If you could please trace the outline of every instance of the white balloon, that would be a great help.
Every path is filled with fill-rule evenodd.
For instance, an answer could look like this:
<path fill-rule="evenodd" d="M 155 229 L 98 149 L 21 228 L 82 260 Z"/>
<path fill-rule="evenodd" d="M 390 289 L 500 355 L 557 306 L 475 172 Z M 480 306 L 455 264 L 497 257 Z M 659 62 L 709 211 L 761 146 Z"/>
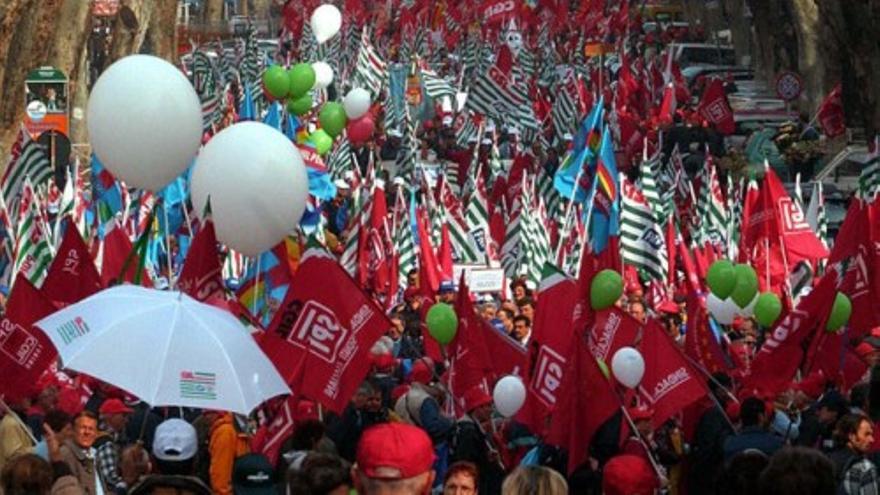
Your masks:
<path fill-rule="evenodd" d="M 354 88 L 343 98 L 343 106 L 347 116 L 349 119 L 354 120 L 358 119 L 367 113 L 370 107 L 370 93 L 366 90 L 362 88 Z"/>
<path fill-rule="evenodd" d="M 732 323 L 740 310 L 732 299 L 728 298 L 722 300 L 710 292 L 706 300 L 707 308 L 709 312 L 717 323 L 728 325 Z"/>
<path fill-rule="evenodd" d="M 310 20 L 312 30 L 319 44 L 328 40 L 338 33 L 342 24 L 342 16 L 338 8 L 330 4 L 324 4 L 317 8 L 313 13 Z"/>
<path fill-rule="evenodd" d="M 333 82 L 334 74 L 332 67 L 326 63 L 321 61 L 312 63 L 313 70 L 315 71 L 315 82 L 314 89 L 323 89 L 329 86 Z"/>
<path fill-rule="evenodd" d="M 520 378 L 515 375 L 507 375 L 499 380 L 495 385 L 493 392 L 493 400 L 496 410 L 503 416 L 508 418 L 513 416 L 518 412 L 525 402 L 526 394 L 525 386 Z"/>
<path fill-rule="evenodd" d="M 87 109 L 87 125 L 92 149 L 105 167 L 129 186 L 158 191 L 183 172 L 189 166 L 201 143 L 202 127 L 201 105 L 193 87 L 181 71 L 173 65 L 159 58 L 148 55 L 131 55 L 118 60 L 102 73 L 90 93 Z"/>
<path fill-rule="evenodd" d="M 642 356 L 639 351 L 631 347 L 621 347 L 612 358 L 611 367 L 614 375 L 618 382 L 631 389 L 637 387 L 643 377 L 645 370 L 645 364 Z"/>
<path fill-rule="evenodd" d="M 192 201 L 200 217 L 209 198 L 217 239 L 245 255 L 256 256 L 272 247 L 294 230 L 304 211 L 308 187 L 308 179 L 303 160 L 297 148 L 280 132 L 264 124 L 256 122 L 242 122 L 224 129 L 207 143 L 197 158 L 192 177 Z"/>

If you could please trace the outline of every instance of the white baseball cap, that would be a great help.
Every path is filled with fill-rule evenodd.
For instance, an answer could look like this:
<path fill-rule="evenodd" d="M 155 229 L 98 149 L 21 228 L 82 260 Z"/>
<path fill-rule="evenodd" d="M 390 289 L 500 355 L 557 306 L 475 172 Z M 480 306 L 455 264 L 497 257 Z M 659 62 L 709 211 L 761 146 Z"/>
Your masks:
<path fill-rule="evenodd" d="M 339 189 L 350 189 L 350 188 L 349 184 L 345 181 L 341 179 L 337 179 L 334 181 L 334 185 Z"/>
<path fill-rule="evenodd" d="M 183 461 L 191 459 L 195 456 L 198 447 L 196 430 L 192 425 L 182 419 L 174 418 L 166 420 L 159 424 L 155 432 L 153 443 L 153 454 L 157 459 L 165 461 Z"/>

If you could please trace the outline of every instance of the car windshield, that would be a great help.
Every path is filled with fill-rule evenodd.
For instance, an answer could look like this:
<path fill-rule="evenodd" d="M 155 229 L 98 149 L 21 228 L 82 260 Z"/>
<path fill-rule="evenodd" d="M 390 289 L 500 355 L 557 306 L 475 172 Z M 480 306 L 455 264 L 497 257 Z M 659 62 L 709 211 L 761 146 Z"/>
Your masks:
<path fill-rule="evenodd" d="M 735 65 L 736 59 L 734 50 L 727 48 L 707 46 L 704 47 L 692 46 L 683 47 L 679 60 L 680 65 L 685 66 L 699 64 L 710 64 L 728 66 Z"/>

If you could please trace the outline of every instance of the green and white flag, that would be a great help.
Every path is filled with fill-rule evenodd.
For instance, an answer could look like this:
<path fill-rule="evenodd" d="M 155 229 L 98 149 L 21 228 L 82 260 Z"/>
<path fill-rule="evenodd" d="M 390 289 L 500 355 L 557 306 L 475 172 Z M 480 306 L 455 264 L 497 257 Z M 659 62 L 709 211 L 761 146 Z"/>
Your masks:
<path fill-rule="evenodd" d="M 489 227 L 489 204 L 485 186 L 481 177 L 477 177 L 477 184 L 468 200 L 467 207 L 465 211 L 465 218 L 469 237 L 471 241 L 476 248 L 479 255 L 478 261 L 482 263 L 488 262 L 490 255 L 490 249 L 491 237 Z"/>
<path fill-rule="evenodd" d="M 48 228 L 37 209 L 39 199 L 30 182 L 26 180 L 21 196 L 19 222 L 16 228 L 13 274 L 23 273 L 30 282 L 37 286 L 42 283 L 54 255 L 52 247 L 48 238 Z"/>
<path fill-rule="evenodd" d="M 621 173 L 622 195 L 620 242 L 623 262 L 644 271 L 651 279 L 665 284 L 668 271 L 668 262 L 664 236 L 644 195 Z"/>
<path fill-rule="evenodd" d="M 710 154 L 707 153 L 705 166 L 700 187 L 700 196 L 697 202 L 697 223 L 698 227 L 694 240 L 701 245 L 707 242 L 723 246 L 727 244 L 728 215 L 727 210 L 718 180 L 715 167 Z"/>
<path fill-rule="evenodd" d="M 880 192 L 880 147 L 880 139 L 875 138 L 874 145 L 874 151 L 867 162 L 863 167 L 859 179 L 858 196 L 866 202 L 872 202 Z"/>
<path fill-rule="evenodd" d="M 396 209 L 401 213 L 397 223 L 394 235 L 394 248 L 398 256 L 398 274 L 399 286 L 405 289 L 407 286 L 407 276 L 410 271 L 418 268 L 418 258 L 414 241 L 410 213 L 403 198 L 403 191 L 399 189 L 398 200 L 398 206 Z"/>
<path fill-rule="evenodd" d="M 17 141 L 12 147 L 12 158 L 7 165 L 0 187 L 6 205 L 10 206 L 9 218 L 13 221 L 19 217 L 19 195 L 23 192 L 23 187 L 28 180 L 33 187 L 42 186 L 51 180 L 54 175 L 50 161 L 43 147 L 36 142 L 31 140 L 27 131 L 22 127 Z"/>

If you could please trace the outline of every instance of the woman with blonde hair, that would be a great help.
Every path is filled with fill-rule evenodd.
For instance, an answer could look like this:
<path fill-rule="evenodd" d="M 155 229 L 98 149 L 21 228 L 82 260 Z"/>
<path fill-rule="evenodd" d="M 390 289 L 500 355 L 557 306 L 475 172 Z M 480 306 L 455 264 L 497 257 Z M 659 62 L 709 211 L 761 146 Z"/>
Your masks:
<path fill-rule="evenodd" d="M 549 468 L 537 466 L 520 466 L 513 470 L 504 481 L 502 487 L 502 495 L 566 495 L 568 491 L 567 483 L 561 474 Z"/>

